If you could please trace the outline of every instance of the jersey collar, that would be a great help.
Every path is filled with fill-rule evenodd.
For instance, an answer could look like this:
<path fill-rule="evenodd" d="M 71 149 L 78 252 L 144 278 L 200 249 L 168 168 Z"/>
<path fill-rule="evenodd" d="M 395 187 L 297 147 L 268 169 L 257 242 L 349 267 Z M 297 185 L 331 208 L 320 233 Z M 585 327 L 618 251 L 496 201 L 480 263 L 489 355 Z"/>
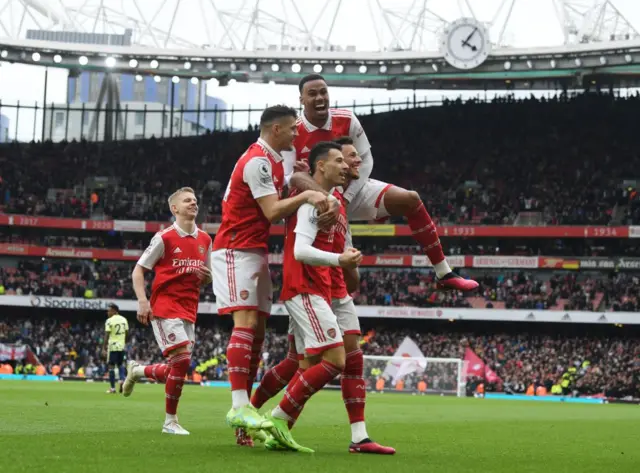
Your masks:
<path fill-rule="evenodd" d="M 174 222 L 173 225 L 172 225 L 180 237 L 183 238 L 189 236 L 194 237 L 192 238 L 197 238 L 199 230 L 197 226 L 196 225 L 193 233 L 188 233 L 183 230 Z"/>
<path fill-rule="evenodd" d="M 323 126 L 319 128 L 314 125 L 308 121 L 303 111 L 301 115 L 301 119 L 303 124 L 307 131 L 312 132 L 321 129 L 328 131 L 331 131 L 332 127 L 332 116 L 331 111 L 329 108 L 327 120 Z"/>
<path fill-rule="evenodd" d="M 277 162 L 281 162 L 283 159 L 283 157 L 267 144 L 266 141 L 261 138 L 258 138 L 257 143 L 259 145 L 272 156 L 273 159 Z"/>

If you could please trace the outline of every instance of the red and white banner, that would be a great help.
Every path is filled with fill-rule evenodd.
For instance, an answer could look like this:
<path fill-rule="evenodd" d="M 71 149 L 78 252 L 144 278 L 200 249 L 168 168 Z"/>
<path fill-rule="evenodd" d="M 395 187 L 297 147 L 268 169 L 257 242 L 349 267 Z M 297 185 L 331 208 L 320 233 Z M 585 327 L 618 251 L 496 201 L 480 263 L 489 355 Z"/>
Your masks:
<path fill-rule="evenodd" d="M 24 345 L 12 345 L 0 343 L 0 361 L 9 360 L 22 360 L 26 358 L 27 352 L 27 347 Z"/>
<path fill-rule="evenodd" d="M 440 237 L 491 237 L 514 238 L 640 238 L 640 227 L 636 226 L 629 227 L 625 226 L 614 227 L 598 226 L 543 226 L 535 227 L 513 226 L 479 226 L 451 225 L 453 226 L 439 226 L 438 231 Z M 108 220 L 76 219 L 19 215 L 0 214 L 0 226 L 12 226 L 84 230 L 89 231 L 111 231 L 155 233 L 171 225 L 171 222 L 151 222 L 127 220 Z M 353 236 L 378 236 L 382 237 L 405 236 L 411 236 L 411 229 L 406 225 L 352 225 Z M 203 229 L 212 234 L 216 234 L 220 224 L 213 223 L 202 224 Z M 284 235 L 284 226 L 279 225 L 273 225 L 271 235 Z"/>
<path fill-rule="evenodd" d="M 465 351 L 465 355 L 464 359 L 466 368 L 465 376 L 474 376 L 482 378 L 491 383 L 495 383 L 500 381 L 500 379 L 494 371 L 490 369 L 482 359 L 475 353 L 468 346 Z"/>
<path fill-rule="evenodd" d="M 539 267 L 539 257 L 506 256 L 474 256 L 471 265 L 472 267 L 481 268 L 511 268 L 518 269 L 516 268 L 534 269 Z"/>
<path fill-rule="evenodd" d="M 424 355 L 415 341 L 407 335 L 392 357 L 397 358 L 418 358 L 418 360 L 405 359 L 407 360 L 392 359 L 388 362 L 383 373 L 384 377 L 392 379 L 392 384 L 395 384 L 397 380 L 401 379 L 410 374 L 417 372 L 422 373 L 426 369 L 427 365 Z"/>

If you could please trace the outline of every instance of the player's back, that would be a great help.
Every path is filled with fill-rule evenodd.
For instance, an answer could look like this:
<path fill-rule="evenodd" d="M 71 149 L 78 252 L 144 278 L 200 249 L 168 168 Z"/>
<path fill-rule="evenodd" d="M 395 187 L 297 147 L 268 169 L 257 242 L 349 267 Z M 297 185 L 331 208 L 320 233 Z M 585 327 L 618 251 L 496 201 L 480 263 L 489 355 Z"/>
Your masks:
<path fill-rule="evenodd" d="M 232 172 L 222 203 L 222 221 L 215 238 L 213 245 L 213 250 L 224 249 L 252 249 L 259 248 L 267 250 L 271 222 L 266 218 L 253 194 L 246 175 L 245 170 L 251 161 L 256 159 L 261 160 L 258 170 L 258 178 L 264 181 L 271 180 L 280 198 L 284 182 L 284 171 L 281 159 L 273 156 L 271 152 L 258 142 L 251 145 L 237 162 Z"/>
<path fill-rule="evenodd" d="M 164 252 L 162 256 L 154 266 L 155 275 L 152 287 L 152 293 L 150 301 L 154 316 L 166 318 L 182 318 L 195 323 L 200 292 L 200 280 L 196 273 L 198 268 L 207 264 L 208 255 L 212 243 L 211 238 L 207 233 L 199 229 L 197 231 L 197 236 L 181 236 L 173 225 L 155 235 L 163 240 Z"/>
<path fill-rule="evenodd" d="M 354 115 L 352 111 L 344 109 L 329 109 L 329 117 L 324 127 L 319 128 L 312 125 L 302 114 L 297 121 L 297 136 L 294 140 L 294 146 L 296 153 L 296 159 L 308 161 L 309 154 L 314 145 L 320 142 L 327 141 L 332 141 L 344 136 L 350 136 L 352 129 L 352 119 Z"/>
<path fill-rule="evenodd" d="M 127 319 L 119 314 L 115 314 L 107 319 L 106 324 L 107 331 L 109 334 L 108 346 L 110 351 L 122 351 L 124 348 L 126 337 L 126 333 L 129 328 Z"/>
<path fill-rule="evenodd" d="M 314 294 L 324 298 L 330 305 L 331 301 L 331 281 L 330 266 L 312 266 L 296 260 L 294 253 L 295 239 L 296 235 L 295 231 L 300 214 L 307 215 L 312 221 L 312 225 L 317 225 L 317 211 L 309 204 L 303 204 L 298 212 L 289 217 L 286 222 L 286 230 L 284 248 L 283 271 L 283 284 L 281 295 L 283 301 L 289 300 L 299 294 Z M 314 247 L 323 251 L 332 252 L 336 224 L 326 231 L 319 228 L 313 244 Z"/>

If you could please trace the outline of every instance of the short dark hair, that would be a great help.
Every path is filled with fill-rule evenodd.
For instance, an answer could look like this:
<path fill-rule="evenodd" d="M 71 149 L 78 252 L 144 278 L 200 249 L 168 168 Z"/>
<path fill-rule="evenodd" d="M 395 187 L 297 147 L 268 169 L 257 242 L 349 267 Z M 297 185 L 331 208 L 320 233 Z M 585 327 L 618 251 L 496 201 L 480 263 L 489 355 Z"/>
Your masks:
<path fill-rule="evenodd" d="M 348 136 L 343 136 L 333 141 L 336 143 L 341 146 L 348 145 L 354 145 L 354 142 L 352 138 Z"/>
<path fill-rule="evenodd" d="M 119 312 L 119 306 L 114 303 L 109 303 L 108 306 L 108 308 L 115 310 L 117 312 Z"/>
<path fill-rule="evenodd" d="M 299 85 L 299 91 L 301 95 L 305 84 L 309 82 L 317 80 L 321 80 L 325 82 L 326 84 L 326 81 L 322 75 L 318 74 L 310 74 L 305 76 L 300 80 Z"/>
<path fill-rule="evenodd" d="M 260 119 L 260 127 L 263 128 L 273 123 L 275 121 L 287 117 L 297 118 L 297 112 L 294 108 L 284 105 L 277 105 L 266 108 L 263 112 Z"/>
<path fill-rule="evenodd" d="M 321 160 L 326 159 L 330 150 L 334 149 L 341 152 L 341 146 L 335 142 L 329 141 L 317 143 L 311 150 L 308 158 L 310 167 L 310 172 L 313 174 L 316 170 L 316 166 L 317 162 Z"/>

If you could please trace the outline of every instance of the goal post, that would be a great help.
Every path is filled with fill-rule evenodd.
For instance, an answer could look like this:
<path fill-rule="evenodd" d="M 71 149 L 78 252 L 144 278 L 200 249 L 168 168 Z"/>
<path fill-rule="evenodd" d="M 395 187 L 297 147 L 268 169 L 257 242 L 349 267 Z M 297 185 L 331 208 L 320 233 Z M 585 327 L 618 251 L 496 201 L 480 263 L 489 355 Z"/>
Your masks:
<path fill-rule="evenodd" d="M 364 355 L 364 375 L 368 392 L 381 392 L 408 393 L 420 395 L 448 395 L 462 397 L 466 396 L 466 379 L 464 367 L 464 360 L 452 358 L 407 357 L 397 356 L 380 356 Z"/>

